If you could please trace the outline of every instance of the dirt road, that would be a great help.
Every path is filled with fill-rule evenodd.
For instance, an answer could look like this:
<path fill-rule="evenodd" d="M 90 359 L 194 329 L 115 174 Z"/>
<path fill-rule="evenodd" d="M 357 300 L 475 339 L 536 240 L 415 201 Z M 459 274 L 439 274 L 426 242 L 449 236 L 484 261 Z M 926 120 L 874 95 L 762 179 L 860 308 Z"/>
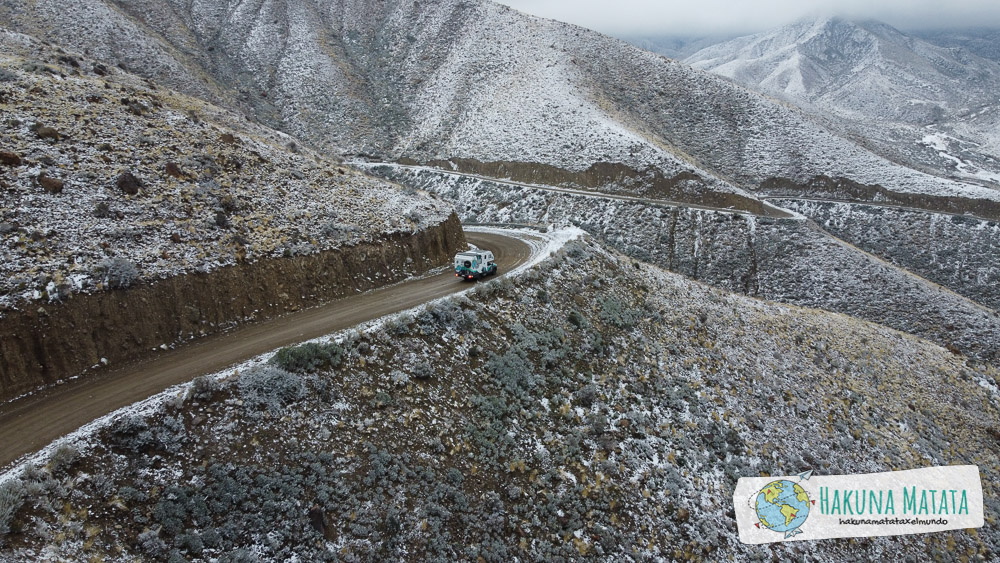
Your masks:
<path fill-rule="evenodd" d="M 596 198 L 648 204 L 697 209 L 745 215 L 756 215 L 748 211 L 729 207 L 725 208 L 702 205 L 671 200 L 648 198 L 590 190 L 575 189 L 555 186 L 517 182 L 512 180 L 489 177 L 470 173 L 439 169 L 431 167 L 406 165 L 394 163 L 357 161 L 348 163 L 354 167 L 363 169 L 381 166 L 420 171 L 427 171 L 442 175 L 459 176 L 490 182 L 495 184 L 565 194 Z M 768 216 L 775 218 L 793 218 L 795 215 L 762 199 L 761 201 L 770 212 Z"/>
<path fill-rule="evenodd" d="M 4 405 L 0 406 L 0 468 L 5 467 L 22 456 L 36 451 L 62 436 L 104 415 L 201 375 L 218 372 L 230 366 L 283 346 L 322 336 L 456 292 L 469 287 L 449 272 L 339 300 L 326 305 L 201 339 L 143 362 L 100 373 L 94 373 Z M 470 243 L 493 251 L 502 274 L 523 263 L 531 256 L 531 246 L 515 238 L 495 234 L 467 232 L 466 237 Z"/>

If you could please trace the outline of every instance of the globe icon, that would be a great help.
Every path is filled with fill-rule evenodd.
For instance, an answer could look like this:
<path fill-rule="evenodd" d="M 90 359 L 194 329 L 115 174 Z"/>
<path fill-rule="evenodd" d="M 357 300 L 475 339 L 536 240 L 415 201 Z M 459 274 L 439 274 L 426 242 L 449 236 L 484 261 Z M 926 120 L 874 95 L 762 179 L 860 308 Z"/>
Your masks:
<path fill-rule="evenodd" d="M 809 514 L 810 500 L 805 490 L 799 484 L 786 480 L 777 480 L 768 484 L 757 493 L 755 500 L 755 510 L 761 526 L 776 532 L 786 533 L 786 538 L 795 535 L 796 531 L 806 520 Z"/>

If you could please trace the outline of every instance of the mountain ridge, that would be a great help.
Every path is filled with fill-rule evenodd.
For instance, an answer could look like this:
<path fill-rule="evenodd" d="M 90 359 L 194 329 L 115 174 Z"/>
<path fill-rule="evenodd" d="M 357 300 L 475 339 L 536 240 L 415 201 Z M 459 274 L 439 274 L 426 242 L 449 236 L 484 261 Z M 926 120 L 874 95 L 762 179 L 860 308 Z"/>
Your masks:
<path fill-rule="evenodd" d="M 842 133 L 873 140 L 877 153 L 919 169 L 941 171 L 969 181 L 997 186 L 1000 181 L 1000 141 L 996 133 L 1000 117 L 994 93 L 1000 85 L 1000 64 L 960 49 L 942 48 L 877 21 L 854 21 L 835 17 L 805 20 L 773 30 L 713 45 L 685 59 L 688 64 L 732 79 L 750 88 L 785 99 L 812 113 L 842 124 Z"/>
<path fill-rule="evenodd" d="M 668 175 L 695 173 L 700 191 L 741 193 L 777 176 L 802 183 L 820 175 L 841 176 L 899 191 L 941 192 L 955 196 L 1000 199 L 997 192 L 894 164 L 813 118 L 722 80 L 592 31 L 530 16 L 492 2 L 448 0 L 371 5 L 349 0 L 320 5 L 310 0 L 244 3 L 227 11 L 207 2 L 119 2 L 117 11 L 106 8 L 107 0 L 73 0 L 72 21 L 55 7 L 55 0 L 38 0 L 31 10 L 0 9 L 14 25 L 52 40 L 60 38 L 135 68 L 136 59 L 118 52 L 152 53 L 153 64 L 137 70 L 182 90 L 212 91 L 230 106 L 331 152 L 393 160 L 405 156 L 419 161 L 466 158 L 482 161 L 535 162 L 577 171 L 603 160 L 639 169 L 654 165 Z M 89 32 L 112 24 L 89 22 L 87 10 L 111 15 L 117 34 Z M 148 26 L 157 38 L 143 43 L 140 36 Z"/>

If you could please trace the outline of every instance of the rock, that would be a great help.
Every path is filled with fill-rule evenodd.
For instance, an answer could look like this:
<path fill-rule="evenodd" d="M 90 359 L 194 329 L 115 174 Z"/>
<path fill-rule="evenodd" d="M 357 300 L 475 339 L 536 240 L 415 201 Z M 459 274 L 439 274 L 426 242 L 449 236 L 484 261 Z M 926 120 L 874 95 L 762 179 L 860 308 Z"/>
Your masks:
<path fill-rule="evenodd" d="M 38 138 L 43 139 L 48 139 L 54 141 L 59 141 L 61 138 L 61 136 L 57 130 L 51 127 L 45 126 L 40 126 L 35 132 Z"/>
<path fill-rule="evenodd" d="M 106 202 L 98 202 L 93 210 L 92 215 L 96 218 L 107 218 L 111 216 L 110 205 Z"/>
<path fill-rule="evenodd" d="M 4 222 L 0 224 L 0 235 L 7 234 L 15 230 L 15 226 L 10 223 Z"/>
<path fill-rule="evenodd" d="M 47 192 L 53 194 L 58 194 L 63 191 L 64 183 L 62 180 L 50 177 L 43 173 L 38 176 L 37 181 L 40 186 Z"/>
<path fill-rule="evenodd" d="M 61 62 L 70 66 L 74 68 L 79 68 L 80 66 L 79 62 L 74 58 L 70 56 L 66 55 L 62 55 L 57 59 Z"/>
<path fill-rule="evenodd" d="M 11 152 L 0 152 L 0 164 L 13 167 L 16 166 L 20 166 L 22 162 L 21 156 Z"/>
<path fill-rule="evenodd" d="M 128 195 L 136 195 L 141 187 L 141 183 L 129 170 L 119 175 L 116 181 L 116 186 L 124 193 Z"/>
<path fill-rule="evenodd" d="M 168 162 L 165 166 L 165 173 L 170 176 L 178 179 L 183 177 L 184 175 L 178 164 L 172 162 Z"/>
<path fill-rule="evenodd" d="M 314 504 L 310 509 L 308 514 L 310 523 L 314 530 L 320 533 L 325 533 L 326 525 L 325 516 L 321 508 L 318 504 Z"/>

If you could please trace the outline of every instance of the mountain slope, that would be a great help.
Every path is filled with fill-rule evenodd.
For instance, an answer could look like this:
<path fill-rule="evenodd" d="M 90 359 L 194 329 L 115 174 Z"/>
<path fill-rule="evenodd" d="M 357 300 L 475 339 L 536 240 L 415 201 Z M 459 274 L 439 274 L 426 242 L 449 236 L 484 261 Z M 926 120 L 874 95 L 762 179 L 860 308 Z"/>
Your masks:
<path fill-rule="evenodd" d="M 1000 182 L 1000 137 L 997 133 L 1000 117 L 995 91 L 1000 87 L 1000 65 L 961 49 L 942 48 L 907 35 L 879 22 L 855 22 L 833 17 L 797 22 L 772 31 L 736 39 L 708 47 L 685 60 L 694 67 L 711 71 L 768 94 L 777 96 L 818 113 L 850 123 L 844 128 L 851 134 L 876 141 L 879 151 L 899 161 L 977 181 Z"/>
<path fill-rule="evenodd" d="M 961 48 L 969 51 L 981 57 L 995 61 L 1000 63 L 1000 30 L 988 28 L 973 28 L 958 30 L 919 30 L 910 33 L 912 35 L 939 46 L 949 48 Z"/>
<path fill-rule="evenodd" d="M 0 29 L 0 258 L 0 402 L 82 372 L 123 363 L 237 324 L 250 323 L 396 281 L 449 261 L 464 240 L 458 220 L 447 203 L 366 175 L 297 144 L 289 135 L 244 121 L 240 116 L 65 50 Z"/>
<path fill-rule="evenodd" d="M 818 175 L 842 176 L 897 191 L 946 194 L 959 197 L 1000 199 L 996 192 L 920 173 L 891 162 L 794 110 L 721 80 L 591 31 L 522 14 L 492 2 L 448 0 L 375 4 L 353 0 L 322 3 L 306 0 L 255 1 L 224 7 L 207 1 L 180 2 L 122 1 L 109 8 L 108 0 L 73 0 L 72 18 L 61 14 L 62 1 L 38 0 L 29 7 L 0 9 L 14 27 L 53 40 L 65 41 L 133 67 L 125 40 L 147 34 L 141 51 L 160 62 L 140 71 L 178 88 L 210 92 L 267 123 L 327 149 L 388 159 L 409 157 L 420 161 L 455 158 L 549 165 L 577 172 L 600 162 L 620 163 L 638 172 L 652 168 L 673 179 L 679 193 L 693 201 L 704 191 L 741 192 L 775 176 L 803 183 Z M 112 19 L 119 34 L 91 33 L 98 15 Z"/>
<path fill-rule="evenodd" d="M 391 561 L 402 560 L 483 561 L 688 561 L 929 559 L 955 552 L 993 558 L 1000 550 L 997 527 L 919 535 L 751 545 L 740 543 L 733 511 L 733 487 L 740 476 L 879 472 L 932 465 L 976 464 L 981 470 L 987 522 L 998 517 L 997 370 L 977 367 L 926 341 L 852 318 L 732 295 L 623 257 L 580 239 L 515 280 L 488 282 L 469 293 L 354 331 L 267 356 L 179 389 L 108 419 L 3 476 L 9 533 L 0 547 L 0 558 L 129 561 L 139 559 L 219 559 Z"/>

